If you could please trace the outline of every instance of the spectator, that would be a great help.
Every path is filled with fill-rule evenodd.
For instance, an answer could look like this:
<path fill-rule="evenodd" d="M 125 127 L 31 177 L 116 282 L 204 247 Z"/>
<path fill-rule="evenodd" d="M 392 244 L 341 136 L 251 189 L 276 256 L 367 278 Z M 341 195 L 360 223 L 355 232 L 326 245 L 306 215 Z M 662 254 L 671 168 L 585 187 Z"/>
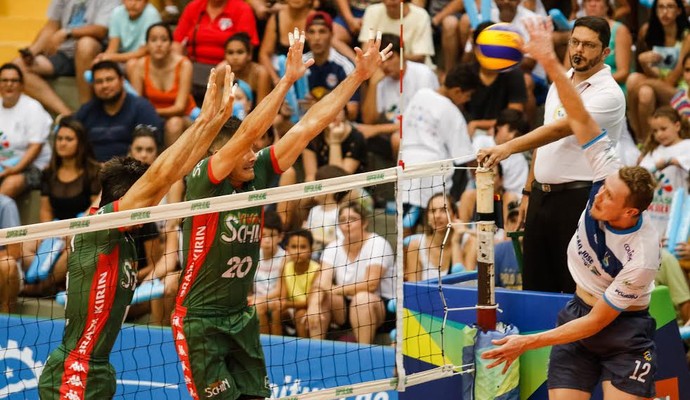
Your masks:
<path fill-rule="evenodd" d="M 357 202 L 351 202 L 339 208 L 339 224 L 344 236 L 327 246 L 322 257 L 322 273 L 317 283 L 321 291 L 323 310 L 330 310 L 332 321 L 341 326 L 349 322 L 359 343 L 368 344 L 373 342 L 377 329 L 387 321 L 394 320 L 395 316 L 387 310 L 387 304 L 394 296 L 393 285 L 394 253 L 389 243 L 382 237 L 367 230 L 369 216 Z"/>
<path fill-rule="evenodd" d="M 477 76 L 468 64 L 460 64 L 449 71 L 442 86 L 436 91 L 427 88 L 418 90 L 405 109 L 403 116 L 403 128 L 404 134 L 401 144 L 401 158 L 407 164 L 428 162 L 443 159 L 455 158 L 474 153 L 468 133 L 466 121 L 458 107 L 468 102 L 477 85 Z M 412 229 L 417 222 L 413 215 L 422 215 L 420 211 L 428 202 L 432 194 L 429 188 L 440 188 L 443 182 L 441 177 L 435 176 L 402 181 L 403 198 L 407 211 L 403 221 L 405 229 Z M 454 183 L 448 178 L 445 183 L 447 190 L 453 189 Z M 461 182 L 455 190 L 461 194 L 465 187 Z"/>
<path fill-rule="evenodd" d="M 443 66 L 442 70 L 446 72 L 459 62 L 463 49 L 461 45 L 461 34 L 459 22 L 461 14 L 465 7 L 462 0 L 422 0 L 415 3 L 428 10 L 431 20 L 432 27 L 436 36 L 440 37 L 440 45 L 442 50 Z"/>
<path fill-rule="evenodd" d="M 643 25 L 640 30 L 637 46 L 637 58 L 640 72 L 631 73 L 626 83 L 628 92 L 628 117 L 631 128 L 634 132 L 638 142 L 643 142 L 649 134 L 649 125 L 648 121 L 658 104 L 668 104 L 675 93 L 682 76 L 682 65 L 679 61 L 684 59 L 690 48 L 690 38 L 687 33 L 690 26 L 682 0 L 654 0 L 649 22 Z"/>
<path fill-rule="evenodd" d="M 502 287 L 508 289 L 522 290 L 522 276 L 521 272 L 515 251 L 514 239 L 505 238 L 507 239 L 499 241 L 495 244 L 494 252 L 495 282 L 496 287 Z M 519 230 L 519 203 L 515 201 L 508 202 L 507 213 L 505 220 L 504 232 L 515 232 Z M 519 241 L 519 246 L 522 247 L 522 239 L 520 236 Z"/>
<path fill-rule="evenodd" d="M 651 133 L 645 141 L 639 165 L 656 175 L 657 181 L 657 189 L 654 193 L 654 197 L 648 211 L 661 240 L 665 234 L 669 222 L 670 210 L 674 192 L 678 189 L 688 190 L 686 180 L 690 167 L 690 133 L 687 120 L 681 119 L 677 112 L 670 106 L 662 106 L 655 111 L 650 121 L 651 127 Z"/>
<path fill-rule="evenodd" d="M 378 30 L 384 33 L 399 34 L 401 23 L 405 28 L 405 59 L 423 63 L 433 68 L 431 57 L 435 54 L 433 42 L 430 18 L 426 10 L 410 2 L 410 0 L 402 0 L 402 16 L 401 13 L 400 0 L 382 0 L 381 3 L 372 4 L 367 7 L 363 16 L 361 28 L 358 39 L 360 43 L 366 43 L 370 30 Z"/>
<path fill-rule="evenodd" d="M 63 76 L 75 76 L 78 90 L 80 103 L 84 103 L 91 99 L 91 92 L 88 84 L 84 79 L 84 72 L 90 68 L 94 59 L 103 49 L 103 42 L 107 37 L 109 17 L 114 8 L 120 4 L 120 0 L 95 0 L 91 1 L 75 0 L 52 0 L 48 10 L 48 20 L 30 46 L 19 51 L 22 56 L 12 61 L 21 68 L 26 77 L 26 94 L 35 98 L 48 110 L 57 114 L 67 115 L 73 112 L 50 86 L 46 79 Z"/>
<path fill-rule="evenodd" d="M 235 74 L 235 78 L 247 82 L 251 88 L 252 94 L 256 100 L 255 104 L 259 104 L 262 100 L 270 91 L 272 84 L 271 78 L 267 69 L 262 65 L 253 61 L 252 56 L 254 49 L 250 41 L 250 36 L 244 32 L 239 32 L 230 37 L 225 44 L 225 59 L 217 66 L 216 70 L 222 73 L 217 74 L 219 80 L 217 82 L 221 83 L 224 78 L 224 65 L 230 65 L 231 71 Z"/>
<path fill-rule="evenodd" d="M 52 156 L 49 164 L 43 172 L 41 193 L 40 222 L 47 222 L 75 218 L 89 213 L 91 205 L 96 203 L 101 190 L 98 175 L 100 165 L 95 161 L 85 128 L 78 121 L 71 117 L 63 117 L 58 123 L 58 128 L 53 145 Z M 65 289 L 65 281 L 67 269 L 67 250 L 65 249 L 55 263 L 49 278 L 34 284 L 26 284 L 23 290 L 24 294 L 35 296 L 53 296 L 57 291 Z M 39 241 L 23 243 L 23 264 L 28 267 L 32 262 L 39 247 Z"/>
<path fill-rule="evenodd" d="M 284 42 L 290 33 L 296 28 L 301 32 L 306 30 L 307 17 L 311 11 L 312 0 L 293 0 L 285 3 L 285 6 L 269 17 L 259 50 L 259 62 L 268 72 L 275 86 L 280 79 L 278 72 L 279 68 L 276 58 L 280 56 L 286 56 L 290 46 L 289 43 Z"/>
<path fill-rule="evenodd" d="M 369 84 L 365 92 L 364 102 L 362 106 L 362 118 L 363 124 L 357 126 L 367 140 L 369 150 L 387 160 L 397 160 L 400 143 L 398 116 L 402 113 L 401 104 L 406 104 L 416 94 L 419 89 L 426 88 L 434 90 L 439 89 L 439 81 L 433 70 L 424 64 L 403 60 L 401 71 L 400 54 L 400 37 L 394 34 L 384 33 L 382 37 L 382 46 L 392 45 L 392 56 L 382 64 L 381 73 L 377 73 L 370 79 Z M 401 76 L 404 90 L 400 93 L 401 81 Z"/>
<path fill-rule="evenodd" d="M 154 126 L 160 133 L 162 129 L 162 121 L 149 101 L 141 97 L 134 96 L 124 91 L 124 76 L 118 64 L 111 61 L 103 61 L 93 66 L 93 89 L 95 98 L 82 106 L 75 114 L 76 119 L 82 123 L 87 130 L 97 161 L 104 162 L 115 156 L 122 156 L 126 155 L 132 140 L 132 133 L 135 127 L 140 124 Z"/>
<path fill-rule="evenodd" d="M 19 259 L 21 256 L 21 243 L 16 243 L 5 246 L 0 246 L 0 313 L 12 313 L 16 312 L 18 294 L 21 289 L 21 285 L 23 278 L 23 273 Z M 9 197 L 0 194 L 0 229 L 15 227 L 20 225 L 18 209 L 14 200 Z"/>
<path fill-rule="evenodd" d="M 513 109 L 505 109 L 498 114 L 496 121 L 494 137 L 496 144 L 502 144 L 528 133 L 530 129 L 523 113 Z M 524 184 L 529 174 L 529 165 L 524 153 L 520 154 L 513 154 L 509 157 L 501 162 L 503 178 L 503 186 L 506 192 L 512 193 L 519 195 Z"/>
<path fill-rule="evenodd" d="M 356 42 L 362 27 L 362 18 L 368 6 L 377 2 L 377 0 L 334 0 L 338 13 L 334 21 L 334 38 L 333 43 L 337 50 L 346 55 L 350 58 L 354 58 L 354 53 L 351 48 Z"/>
<path fill-rule="evenodd" d="M 364 172 L 364 167 L 366 163 L 366 143 L 363 136 L 345 117 L 345 110 L 342 110 L 323 132 L 313 139 L 302 153 L 302 157 L 306 182 L 314 180 L 317 169 L 325 165 L 334 165 L 340 167 L 349 174 Z"/>
<path fill-rule="evenodd" d="M 247 3 L 241 0 L 193 0 L 183 10 L 174 33 L 173 50 L 180 54 L 185 53 L 193 63 L 193 86 L 192 93 L 197 103 L 202 104 L 210 69 L 214 67 L 224 59 L 224 45 L 229 37 L 239 32 L 245 32 L 250 36 L 252 45 L 257 46 L 259 42 L 255 19 L 251 8 Z"/>
<path fill-rule="evenodd" d="M 317 101 L 331 91 L 354 70 L 354 64 L 346 57 L 340 53 L 331 46 L 333 27 L 331 17 L 323 11 L 314 11 L 307 16 L 306 27 L 306 42 L 311 50 L 304 54 L 304 59 L 313 58 L 315 62 L 308 70 L 306 76 L 308 81 L 309 91 L 308 100 Z M 359 113 L 360 94 L 357 90 L 346 106 L 348 120 L 355 120 Z"/>
<path fill-rule="evenodd" d="M 280 246 L 284 231 L 282 222 L 278 214 L 273 211 L 265 211 L 261 237 L 260 259 L 254 280 L 254 289 L 247 302 L 254 305 L 259 319 L 260 333 L 278 335 L 282 334 L 282 322 L 280 312 L 280 306 L 281 284 L 286 256 L 285 250 Z"/>
<path fill-rule="evenodd" d="M 134 131 L 132 134 L 132 143 L 129 149 L 129 156 L 147 165 L 151 165 L 158 155 L 159 151 L 156 141 L 156 137 L 157 137 L 155 129 L 144 125 L 135 127 Z"/>
<path fill-rule="evenodd" d="M 294 325 L 298 337 L 324 339 L 328 328 L 328 316 L 326 310 L 321 310 L 318 302 L 320 295 L 315 284 L 319 279 L 321 272 L 321 265 L 317 262 L 312 260 L 312 251 L 313 241 L 310 231 L 302 229 L 292 232 L 288 236 L 286 252 L 289 257 L 284 267 L 281 286 L 280 307 L 283 318 L 291 321 Z"/>
<path fill-rule="evenodd" d="M 611 67 L 612 76 L 625 92 L 625 83 L 632 70 L 631 65 L 632 60 L 633 42 L 632 35 L 629 30 L 625 25 L 614 18 L 614 12 L 615 8 L 613 5 L 614 0 L 583 0 L 584 15 L 605 18 L 609 24 L 611 32 L 611 38 L 608 45 L 610 52 L 606 57 L 604 62 Z"/>
<path fill-rule="evenodd" d="M 51 117 L 36 100 L 22 93 L 24 86 L 24 75 L 18 66 L 10 63 L 0 66 L 0 95 L 2 102 L 0 109 L 0 140 L 2 144 L 0 151 L 0 194 L 12 197 L 17 197 L 27 189 L 40 189 L 41 171 L 47 164 L 50 158 L 50 148 L 44 145 L 47 139 L 52 121 Z"/>
<path fill-rule="evenodd" d="M 673 304 L 675 308 L 678 322 L 682 325 L 690 320 L 690 289 L 688 285 L 687 277 L 681 268 L 677 259 L 669 252 L 662 248 L 661 255 L 661 261 L 660 268 L 655 277 L 655 285 L 664 285 L 668 287 Z"/>
<path fill-rule="evenodd" d="M 436 279 L 445 275 L 466 270 L 475 270 L 477 257 L 476 246 L 476 240 L 460 222 L 455 201 L 447 194 L 441 192 L 433 195 L 426 206 L 424 233 L 412 236 L 406 253 L 405 270 L 405 280 L 413 282 L 423 280 Z M 447 236 L 448 228 L 453 231 Z M 454 225 L 449 228 L 450 223 Z"/>
<path fill-rule="evenodd" d="M 478 85 L 466 107 L 471 119 L 468 125 L 468 130 L 470 137 L 474 137 L 475 131 L 480 130 L 486 132 L 494 128 L 498 114 L 503 110 L 510 109 L 524 111 L 528 96 L 523 75 L 519 69 L 514 69 L 500 73 L 486 69 L 476 62 L 472 65 L 479 79 Z M 491 21 L 479 24 L 473 34 L 473 44 L 481 31 L 493 24 Z"/>
<path fill-rule="evenodd" d="M 108 45 L 105 51 L 97 56 L 93 62 L 98 62 L 108 60 L 123 63 L 145 56 L 147 52 L 146 46 L 148 29 L 151 25 L 161 22 L 161 17 L 156 8 L 146 0 L 126 0 L 119 6 L 114 9 L 110 18 L 108 36 L 109 36 Z"/>
<path fill-rule="evenodd" d="M 679 114 L 684 119 L 690 119 L 690 98 L 688 95 L 687 85 L 690 80 L 690 51 L 682 58 L 683 74 L 683 83 L 684 81 L 683 87 L 678 90 L 671 100 L 670 104 Z"/>
<path fill-rule="evenodd" d="M 172 52 L 172 34 L 169 27 L 162 23 L 156 23 L 148 28 L 146 32 L 146 47 L 147 55 L 135 61 L 129 71 L 129 75 L 133 88 L 145 98 L 149 100 L 160 117 L 165 118 L 164 133 L 164 146 L 168 147 L 177 140 L 184 130 L 191 125 L 191 115 L 196 107 L 196 102 L 191 94 L 192 78 L 192 64 L 186 57 Z"/>

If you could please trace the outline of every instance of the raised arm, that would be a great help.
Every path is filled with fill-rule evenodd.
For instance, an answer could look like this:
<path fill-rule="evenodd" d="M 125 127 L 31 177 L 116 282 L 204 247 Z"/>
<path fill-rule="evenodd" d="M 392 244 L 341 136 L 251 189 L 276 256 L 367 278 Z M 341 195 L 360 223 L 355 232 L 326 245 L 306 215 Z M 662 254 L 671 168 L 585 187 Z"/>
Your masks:
<path fill-rule="evenodd" d="M 215 69 L 210 72 L 208 87 L 199 117 L 174 143 L 157 158 L 147 171 L 130 189 L 121 200 L 119 206 L 121 210 L 145 207 L 158 204 L 174 183 L 186 175 L 206 153 L 211 143 L 223 125 L 231 115 L 234 101 L 233 84 L 234 76 L 227 65 L 223 96 L 218 100 L 215 94 L 218 89 L 215 83 Z"/>
<path fill-rule="evenodd" d="M 331 92 L 318 102 L 312 106 L 299 122 L 288 131 L 285 136 L 281 138 L 275 146 L 275 152 L 280 170 L 286 170 L 294 163 L 308 143 L 328 126 L 345 106 L 359 86 L 373 74 L 384 60 L 390 57 L 392 44 L 380 51 L 381 33 L 378 32 L 375 39 L 373 31 L 370 31 L 370 37 L 368 41 L 367 51 L 363 52 L 359 47 L 355 48 L 356 57 L 355 62 L 356 66 L 354 71 Z"/>
<path fill-rule="evenodd" d="M 296 28 L 294 34 L 290 32 L 290 48 L 288 52 L 286 63 L 286 72 L 277 85 L 256 107 L 244 120 L 232 138 L 218 152 L 211 160 L 211 166 L 215 178 L 221 180 L 226 178 L 235 167 L 239 159 L 238 155 L 245 154 L 251 147 L 255 140 L 265 133 L 273 122 L 290 88 L 307 70 L 314 63 L 313 59 L 304 62 L 302 57 L 305 39 L 304 31 L 300 34 Z"/>

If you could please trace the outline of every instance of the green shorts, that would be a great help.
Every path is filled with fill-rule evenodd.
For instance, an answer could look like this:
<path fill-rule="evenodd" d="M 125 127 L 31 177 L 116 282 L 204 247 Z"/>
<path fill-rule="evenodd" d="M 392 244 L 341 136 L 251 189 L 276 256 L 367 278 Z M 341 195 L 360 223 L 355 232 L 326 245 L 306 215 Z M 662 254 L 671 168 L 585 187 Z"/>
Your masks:
<path fill-rule="evenodd" d="M 84 363 L 75 359 L 66 362 L 68 354 L 61 346 L 52 352 L 47 361 L 39 378 L 39 398 L 43 400 L 61 399 L 70 398 L 91 399 L 112 399 L 116 390 L 116 380 L 115 371 L 109 361 Z"/>
<path fill-rule="evenodd" d="M 183 365 L 183 371 L 188 389 L 193 398 L 207 398 L 235 400 L 241 396 L 270 397 L 269 382 L 262 348 L 259 337 L 259 324 L 254 307 L 247 307 L 244 311 L 222 316 L 186 316 L 186 308 L 178 306 L 172 318 L 172 326 L 176 349 Z"/>

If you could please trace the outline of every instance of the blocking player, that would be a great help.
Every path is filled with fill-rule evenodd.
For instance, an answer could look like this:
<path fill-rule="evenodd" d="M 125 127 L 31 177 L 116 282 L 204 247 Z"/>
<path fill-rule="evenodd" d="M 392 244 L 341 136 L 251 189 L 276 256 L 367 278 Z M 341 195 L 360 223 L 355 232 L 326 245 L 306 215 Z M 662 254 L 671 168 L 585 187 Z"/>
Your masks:
<path fill-rule="evenodd" d="M 568 247 L 568 267 L 577 285 L 575 296 L 558 315 L 558 327 L 538 334 L 509 336 L 492 342 L 500 347 L 485 352 L 481 358 L 496 360 L 487 367 L 492 368 L 504 363 L 504 373 L 519 355 L 528 350 L 552 345 L 548 374 L 549 399 L 589 399 L 596 384 L 601 380 L 605 399 L 640 399 L 654 396 L 654 376 L 656 369 L 656 354 L 654 341 L 655 323 L 649 314 L 648 308 L 655 275 L 660 265 L 660 248 L 655 231 L 644 213 L 652 199 L 655 183 L 653 177 L 641 167 L 622 167 L 613 145 L 607 135 L 589 115 L 554 52 L 551 37 L 553 28 L 550 21 L 534 20 L 526 24 L 531 40 L 522 51 L 531 53 L 545 69 L 557 88 L 561 101 L 569 115 L 568 121 L 594 172 L 594 182 L 587 206 L 580 218 L 577 229 Z M 500 154 L 493 149 L 478 152 L 478 162 L 491 166 L 500 161 Z M 544 139 L 533 136 L 527 140 L 540 141 Z"/>
<path fill-rule="evenodd" d="M 113 397 L 116 389 L 115 371 L 109 362 L 109 356 L 131 301 L 136 283 L 136 254 L 133 237 L 137 228 L 127 227 L 77 234 L 71 244 L 71 252 L 68 259 L 68 294 L 65 312 L 66 324 L 61 345 L 50 354 L 39 380 L 39 394 L 41 399 L 108 399 Z M 209 87 L 200 115 L 191 127 L 149 167 L 129 157 L 117 157 L 105 163 L 100 172 L 102 190 L 99 213 L 103 214 L 157 205 L 173 184 L 184 176 L 205 153 L 223 124 L 232 114 L 234 97 L 231 89 L 234 76 L 227 67 L 222 97 L 216 96 L 215 71 L 210 74 Z"/>
<path fill-rule="evenodd" d="M 197 216 L 186 220 L 183 232 L 187 250 L 172 322 L 172 328 L 189 392 L 194 399 L 209 395 L 216 399 L 244 399 L 269 397 L 268 381 L 262 348 L 259 339 L 259 323 L 254 308 L 247 305 L 247 294 L 252 286 L 259 258 L 261 215 L 262 207 L 255 207 Z M 216 153 L 200 162 L 187 178 L 187 199 L 194 199 L 263 189 L 278 174 L 292 166 L 309 142 L 324 129 L 344 107 L 363 81 L 369 78 L 390 54 L 390 46 L 379 52 L 380 34 L 375 40 L 372 31 L 366 52 L 356 48 L 356 66 L 354 71 L 331 92 L 312 107 L 275 145 L 254 153 L 249 144 L 241 144 L 236 141 L 237 136 L 254 124 L 272 122 L 256 120 L 254 111 L 243 121 L 234 136 L 229 132 L 222 132 L 211 147 Z M 226 143 L 221 143 L 221 135 L 232 136 Z M 297 41 L 303 39 L 303 33 L 295 35 Z M 269 100 L 270 95 L 261 102 L 260 107 Z"/>

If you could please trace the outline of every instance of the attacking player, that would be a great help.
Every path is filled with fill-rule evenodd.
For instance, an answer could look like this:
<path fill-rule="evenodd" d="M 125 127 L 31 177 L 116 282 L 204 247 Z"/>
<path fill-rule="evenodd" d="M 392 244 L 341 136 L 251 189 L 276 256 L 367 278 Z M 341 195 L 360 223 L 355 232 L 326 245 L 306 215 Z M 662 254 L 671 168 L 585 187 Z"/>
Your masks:
<path fill-rule="evenodd" d="M 68 291 L 65 313 L 66 324 L 61 345 L 50 354 L 39 380 L 39 394 L 41 399 L 111 399 L 115 393 L 116 385 L 115 372 L 109 361 L 110 352 L 117 337 L 133 295 L 136 283 L 136 253 L 132 235 L 136 230 L 136 226 L 77 234 L 74 238 L 68 260 Z M 100 172 L 102 190 L 99 214 L 128 210 L 157 205 L 173 184 L 190 171 L 198 160 L 205 155 L 209 146 L 224 123 L 232 114 L 233 105 L 232 82 L 234 76 L 227 67 L 222 96 L 216 96 L 215 71 L 211 72 L 208 89 L 200 115 L 191 127 L 149 167 L 129 157 L 117 157 L 105 163 Z"/>
<path fill-rule="evenodd" d="M 185 221 L 184 231 L 185 249 L 189 249 L 184 256 L 185 264 L 181 277 L 172 324 L 176 345 L 189 391 L 193 399 L 212 396 L 216 399 L 244 399 L 269 397 L 267 372 L 259 337 L 259 325 L 255 310 L 247 305 L 247 295 L 253 284 L 255 272 L 258 265 L 262 208 L 255 206 L 242 209 L 196 216 Z M 255 153 L 249 144 L 237 142 L 238 135 L 256 124 L 264 124 L 266 129 L 274 119 L 258 120 L 255 116 L 256 110 L 247 116 L 235 134 L 231 131 L 222 132 L 210 148 L 216 153 L 200 162 L 187 178 L 187 199 L 196 199 L 262 189 L 278 174 L 292 166 L 309 142 L 325 128 L 343 108 L 361 84 L 373 74 L 382 62 L 390 56 L 390 46 L 380 52 L 380 33 L 375 40 L 372 31 L 366 52 L 356 48 L 356 69 L 329 94 L 317 103 L 274 145 Z M 269 94 L 258 106 L 271 107 L 277 115 L 279 104 Z M 294 40 L 298 43 L 303 40 L 304 33 L 296 33 Z M 307 64 L 298 72 L 303 73 Z"/>
<path fill-rule="evenodd" d="M 495 360 L 489 368 L 505 363 L 504 372 L 523 351 L 552 345 L 548 374 L 549 399 L 589 399 L 595 386 L 601 379 L 604 397 L 608 400 L 642 399 L 654 396 L 654 377 L 656 369 L 656 354 L 654 341 L 655 323 L 648 311 L 655 276 L 660 264 L 660 248 L 657 234 L 644 213 L 652 199 L 655 183 L 652 176 L 641 167 L 622 167 L 613 144 L 585 109 L 579 95 L 571 84 L 553 50 L 551 22 L 539 19 L 525 23 L 532 39 L 522 50 L 531 54 L 545 69 L 557 88 L 561 102 L 569 116 L 568 121 L 594 172 L 594 182 L 586 208 L 580 218 L 577 229 L 568 247 L 568 267 L 577 285 L 575 296 L 558 315 L 558 328 L 531 335 L 514 335 L 492 342 L 500 347 L 484 352 L 482 358 Z M 478 153 L 478 161 L 489 167 L 499 162 L 506 153 L 504 149 L 487 148 Z M 518 144 L 542 145 L 547 139 L 530 133 L 528 138 L 506 146 L 512 151 L 520 151 Z"/>

